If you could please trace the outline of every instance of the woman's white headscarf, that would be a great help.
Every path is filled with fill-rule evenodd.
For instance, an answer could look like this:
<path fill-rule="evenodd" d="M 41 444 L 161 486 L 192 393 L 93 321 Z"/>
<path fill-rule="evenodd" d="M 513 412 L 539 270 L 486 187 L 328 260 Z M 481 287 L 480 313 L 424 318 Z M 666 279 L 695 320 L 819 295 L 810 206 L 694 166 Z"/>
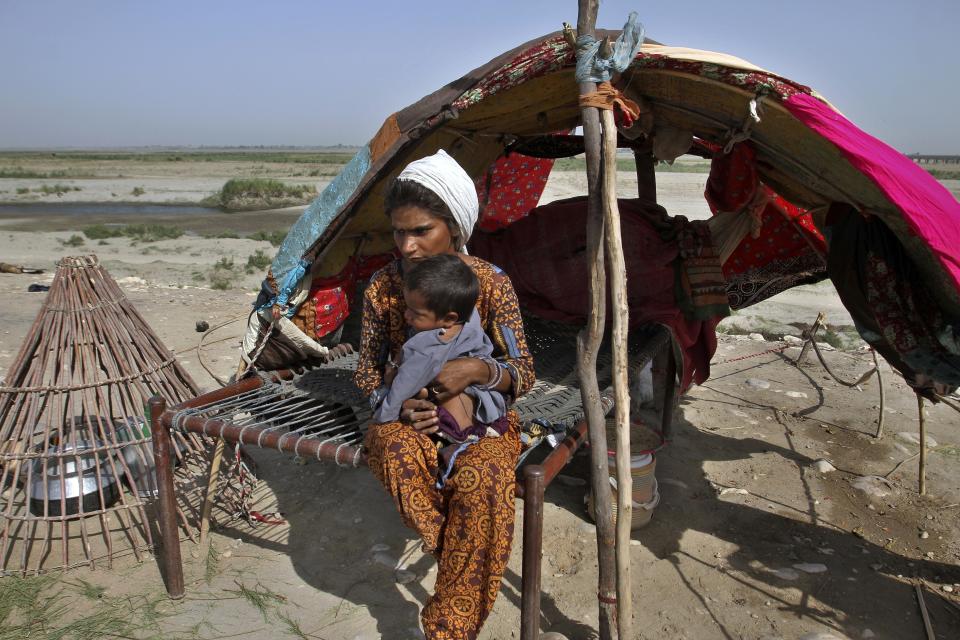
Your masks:
<path fill-rule="evenodd" d="M 460 245 L 457 249 L 466 253 L 465 246 L 478 219 L 479 205 L 476 189 L 473 181 L 461 166 L 442 149 L 435 154 L 412 162 L 400 173 L 397 179 L 417 182 L 437 195 L 449 209 L 457 223 L 460 233 Z"/>

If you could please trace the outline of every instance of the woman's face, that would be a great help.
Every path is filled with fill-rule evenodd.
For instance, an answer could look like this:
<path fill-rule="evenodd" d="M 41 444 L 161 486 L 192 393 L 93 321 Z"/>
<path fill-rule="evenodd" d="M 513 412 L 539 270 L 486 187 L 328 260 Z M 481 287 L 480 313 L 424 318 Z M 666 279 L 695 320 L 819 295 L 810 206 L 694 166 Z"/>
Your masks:
<path fill-rule="evenodd" d="M 401 254 L 405 269 L 422 259 L 446 253 L 455 253 L 454 240 L 446 221 L 424 208 L 414 205 L 404 205 L 393 210 L 390 215 L 395 243 Z"/>

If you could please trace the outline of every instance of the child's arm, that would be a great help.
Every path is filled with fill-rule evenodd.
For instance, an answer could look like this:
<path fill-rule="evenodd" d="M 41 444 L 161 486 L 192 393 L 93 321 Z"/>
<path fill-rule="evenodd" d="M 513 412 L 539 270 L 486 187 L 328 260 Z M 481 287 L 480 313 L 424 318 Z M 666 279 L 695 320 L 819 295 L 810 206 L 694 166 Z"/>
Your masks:
<path fill-rule="evenodd" d="M 402 364 L 395 369 L 396 373 L 392 383 L 381 404 L 375 411 L 373 417 L 374 422 L 381 423 L 398 421 L 403 402 L 417 395 L 436 375 L 439 369 L 432 354 L 422 351 L 409 341 L 404 345 Z"/>

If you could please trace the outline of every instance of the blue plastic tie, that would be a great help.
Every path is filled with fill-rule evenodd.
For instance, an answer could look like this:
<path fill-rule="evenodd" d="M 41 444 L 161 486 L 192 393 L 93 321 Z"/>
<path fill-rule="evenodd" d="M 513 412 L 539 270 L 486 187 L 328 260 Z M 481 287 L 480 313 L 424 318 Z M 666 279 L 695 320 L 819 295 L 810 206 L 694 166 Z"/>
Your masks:
<path fill-rule="evenodd" d="M 644 26 L 638 22 L 638 16 L 637 12 L 631 12 L 621 34 L 613 44 L 613 53 L 611 57 L 606 59 L 599 58 L 600 41 L 589 35 L 585 35 L 577 37 L 577 60 L 575 77 L 578 82 L 592 82 L 597 83 L 610 81 L 614 73 L 622 72 L 629 66 L 639 51 L 643 41 L 644 33 Z"/>

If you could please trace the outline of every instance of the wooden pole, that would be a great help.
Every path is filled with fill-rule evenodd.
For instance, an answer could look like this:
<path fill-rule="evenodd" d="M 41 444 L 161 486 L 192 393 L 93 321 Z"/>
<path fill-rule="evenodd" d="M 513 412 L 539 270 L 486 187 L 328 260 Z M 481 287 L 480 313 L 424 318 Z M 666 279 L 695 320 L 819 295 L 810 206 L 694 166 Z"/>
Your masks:
<path fill-rule="evenodd" d="M 603 109 L 600 114 L 603 131 L 603 184 L 604 224 L 613 316 L 612 330 L 613 374 L 616 426 L 616 462 L 618 518 L 616 524 L 616 556 L 618 609 L 617 616 L 618 637 L 624 639 L 632 638 L 632 610 L 630 558 L 630 548 L 632 517 L 632 489 L 630 431 L 630 401 L 629 397 L 627 344 L 628 338 L 628 311 L 626 285 L 626 272 L 619 213 L 616 196 L 617 160 L 617 132 L 613 111 Z"/>
<path fill-rule="evenodd" d="M 885 411 L 885 393 L 882 374 L 878 359 L 877 351 L 873 348 L 872 353 L 878 380 L 879 394 L 879 413 L 877 430 L 875 434 L 876 439 L 882 438 L 884 429 Z"/>
<path fill-rule="evenodd" d="M 924 401 L 923 396 L 917 394 L 917 398 L 919 418 L 920 448 L 919 457 L 919 495 L 926 495 L 926 484 L 925 480 L 926 462 L 926 434 L 924 410 Z"/>
<path fill-rule="evenodd" d="M 524 469 L 523 557 L 522 562 L 521 640 L 539 640 L 542 555 L 543 508 L 545 485 L 545 469 L 539 465 L 528 465 Z"/>
<path fill-rule="evenodd" d="M 652 203 L 657 203 L 655 160 L 651 149 L 646 145 L 642 148 L 634 150 L 635 165 L 638 183 L 638 196 L 641 200 Z"/>
<path fill-rule="evenodd" d="M 915 584 L 915 591 L 923 622 L 927 640 L 936 640 L 936 636 L 934 632 L 929 614 L 927 610 L 921 587 L 919 584 Z"/>
<path fill-rule="evenodd" d="M 176 516 L 176 502 L 173 478 L 173 465 L 171 457 L 172 444 L 169 430 L 162 424 L 161 417 L 166 409 L 166 404 L 163 398 L 154 395 L 148 402 L 152 440 L 155 458 L 155 469 L 158 491 L 158 511 L 162 546 L 161 551 L 162 565 L 168 594 L 171 599 L 181 599 L 184 595 L 184 581 Z"/>
<path fill-rule="evenodd" d="M 587 420 L 591 453 L 591 481 L 596 522 L 598 558 L 598 632 L 601 640 L 611 640 L 615 626 L 616 606 L 614 533 L 613 528 L 604 413 L 600 401 L 600 394 L 596 372 L 597 354 L 602 340 L 605 315 L 605 273 L 602 244 L 604 231 L 600 178 L 601 144 L 600 116 L 595 107 L 583 107 L 582 112 L 588 189 L 586 243 L 589 268 L 590 308 L 586 328 L 578 335 L 578 369 L 583 406 Z M 595 35 L 595 24 L 599 0 L 579 0 L 577 31 L 579 35 Z M 580 96 L 596 91 L 595 83 L 585 82 L 578 85 Z"/>
<path fill-rule="evenodd" d="M 225 446 L 224 439 L 220 436 L 216 442 L 211 464 L 208 481 L 201 513 L 199 545 L 204 545 L 208 537 L 210 522 L 210 518 L 215 497 L 221 463 Z"/>
<path fill-rule="evenodd" d="M 806 338 L 799 355 L 794 365 L 799 366 L 805 362 L 809 350 L 812 342 L 816 340 L 816 335 L 825 320 L 824 312 L 819 312 L 817 318 L 809 331 L 804 333 Z"/>

